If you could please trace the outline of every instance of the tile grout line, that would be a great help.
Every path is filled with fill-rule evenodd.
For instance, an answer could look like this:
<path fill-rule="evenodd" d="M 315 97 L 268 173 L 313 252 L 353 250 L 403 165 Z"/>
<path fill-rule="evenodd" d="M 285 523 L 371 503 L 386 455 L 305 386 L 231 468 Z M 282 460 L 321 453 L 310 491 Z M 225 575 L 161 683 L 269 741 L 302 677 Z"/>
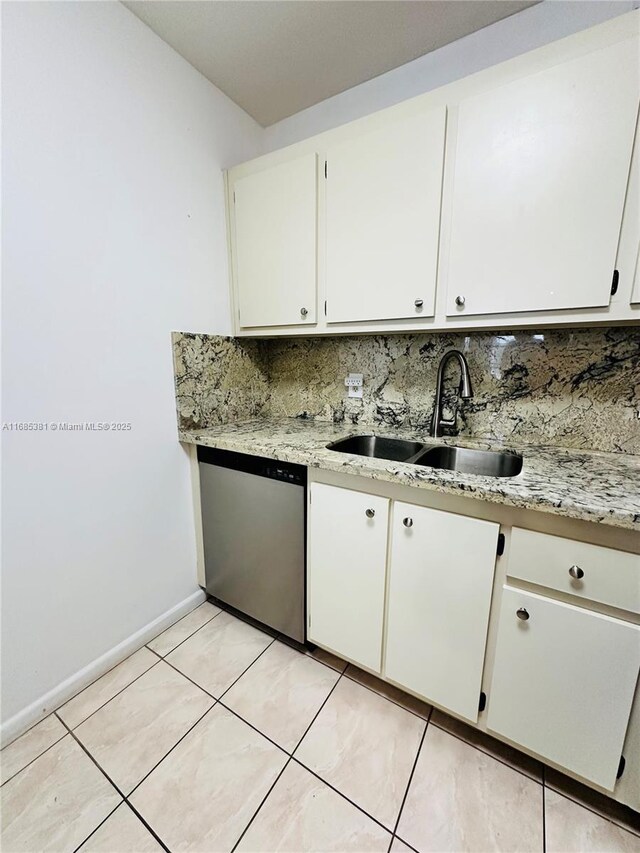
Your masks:
<path fill-rule="evenodd" d="M 65 729 L 65 733 L 51 745 L 22 768 L 2 783 L 2 787 L 13 779 L 63 739 L 68 732 L 118 792 L 126 803 L 155 837 L 155 833 L 129 801 L 128 798 L 174 749 L 192 730 L 218 702 L 227 710 L 274 745 L 288 756 L 286 763 L 248 824 L 235 846 L 237 846 L 262 807 L 266 799 L 282 774 L 292 760 L 309 772 L 388 832 L 387 827 L 351 800 L 316 773 L 301 762 L 294 754 L 298 748 L 340 680 L 342 676 L 397 706 L 423 720 L 426 719 L 419 714 L 371 687 L 358 681 L 347 673 L 349 666 L 348 661 L 342 671 L 320 660 L 316 660 L 313 656 L 292 646 L 288 646 L 302 655 L 309 657 L 334 672 L 338 674 L 338 678 L 313 719 L 291 753 L 286 750 L 233 710 L 179 670 L 164 657 L 146 645 L 134 651 L 120 662 L 116 664 L 48 715 L 56 717 Z M 74 730 L 63 721 L 58 712 L 67 704 L 105 676 L 139 652 L 144 647 L 158 658 L 156 662 L 111 697 L 83 720 L 74 727 L 77 728 L 109 703 L 157 665 L 160 661 L 164 662 L 211 698 L 214 703 L 201 716 L 154 766 L 132 790 L 129 795 L 125 796 L 75 735 Z M 438 729 L 492 758 L 510 769 L 515 770 L 529 779 L 541 785 L 543 802 L 543 851 L 546 851 L 546 790 L 556 790 L 546 782 L 546 766 L 541 761 L 542 769 L 542 776 L 540 781 L 518 768 L 459 735 L 431 721 L 433 707 L 428 716 L 419 749 L 414 763 L 392 835 L 389 850 L 393 843 L 396 833 L 426 733 L 429 724 L 433 725 Z M 638 836 L 636 831 L 610 815 L 605 811 L 587 804 L 582 800 L 569 793 L 557 791 L 563 796 L 576 804 L 617 827 L 633 835 Z M 281 635 L 276 635 L 260 654 L 249 664 L 223 693 L 221 698 L 242 678 L 253 665 L 273 644 L 277 640 L 289 645 L 281 639 Z M 223 612 L 228 612 L 219 607 L 219 612 L 215 614 L 170 651 L 167 656 L 212 621 Z M 49 717 L 44 717 L 8 744 L 4 749 L 17 741 Z M 169 630 L 204 604 L 204 602 L 164 630 Z M 105 819 L 106 821 L 120 805 L 120 803 Z M 91 835 L 102 825 L 103 821 L 92 831 Z M 167 849 L 163 842 L 158 838 L 160 844 Z M 247 622 L 250 627 L 256 627 Z M 161 636 L 162 632 L 156 636 Z"/>
<path fill-rule="evenodd" d="M 143 783 L 175 749 L 193 730 L 204 718 L 207 714 L 211 712 L 218 702 L 208 694 L 214 700 L 213 704 L 202 714 L 195 721 L 183 734 L 169 750 L 164 754 L 132 789 L 125 798 L 129 803 L 129 799 L 134 793 Z"/>
<path fill-rule="evenodd" d="M 214 703 L 218 701 L 217 697 L 216 697 L 180 670 L 172 663 L 153 652 L 153 654 L 157 655 L 159 659 L 157 663 L 163 662 L 168 666 L 175 672 L 182 676 L 194 686 L 203 692 L 212 699 L 214 700 Z"/>
<path fill-rule="evenodd" d="M 163 660 L 181 646 L 194 636 L 207 625 L 224 612 L 221 608 L 218 608 L 218 613 L 216 613 L 177 644 L 163 655 L 161 654 L 151 647 L 150 643 L 159 638 L 164 633 L 170 630 L 177 625 L 185 618 L 205 604 L 210 602 L 206 601 L 180 619 L 174 623 L 158 635 L 145 644 L 145 648 L 157 655 Z"/>
<path fill-rule="evenodd" d="M 91 682 L 67 700 L 63 703 L 52 710 L 52 714 L 57 714 L 58 711 L 78 696 L 83 692 L 88 689 L 96 683 L 102 678 L 103 678 L 123 663 L 124 663 L 144 648 L 148 649 L 149 651 L 153 651 L 149 647 L 147 643 L 145 643 L 137 649 L 128 655 L 116 664 L 108 669 L 108 670 L 101 675 L 97 677 Z M 200 607 L 207 602 L 203 602 L 199 605 L 198 605 L 183 616 L 181 617 L 165 629 L 158 634 L 153 637 L 149 642 L 153 642 L 153 640 L 158 638 L 162 634 L 166 631 L 173 627 Z M 107 703 L 112 700 L 108 700 L 99 707 L 103 707 Z M 32 727 L 26 731 L 29 731 L 36 726 L 32 726 Z M 141 676 L 137 676 L 135 680 Z M 88 716 L 92 716 L 94 712 Z M 142 676 L 145 673 L 141 673 Z M 58 717 L 61 721 L 62 722 L 61 718 Z M 83 723 L 86 720 L 82 720 Z M 219 615 L 218 613 L 214 615 Z M 115 698 L 114 696 L 110 698 Z M 149 670 L 145 670 L 145 672 L 147 671 Z M 127 688 L 125 687 L 123 690 Z M 123 691 L 121 690 L 119 693 Z M 100 709 L 98 708 L 96 711 Z M 84 719 L 88 719 L 88 717 Z M 23 733 L 26 734 L 27 732 Z M 14 739 L 17 740 L 18 738 Z M 211 617 L 214 618 L 216 617 Z M 114 694 L 117 695 L 119 694 Z"/>
<path fill-rule="evenodd" d="M 434 707 L 428 704 L 425 700 L 424 704 L 428 705 L 430 709 L 427 718 L 401 704 L 397 701 L 376 690 L 375 688 L 361 682 L 349 675 L 346 671 L 351 664 L 348 664 L 343 674 L 347 679 L 356 684 L 385 699 L 422 720 L 428 720 Z M 411 696 L 411 694 L 407 694 L 407 696 Z M 424 700 L 416 700 L 420 702 Z"/>
<path fill-rule="evenodd" d="M 125 799 L 125 795 L 120 788 L 101 766 L 85 745 L 81 742 L 72 729 L 67 726 L 60 718 L 58 718 L 65 727 L 69 734 L 85 753 L 116 790 L 123 800 Z"/>
<path fill-rule="evenodd" d="M 521 775 L 542 787 L 542 777 L 538 779 L 512 764 L 481 747 L 475 744 L 458 734 L 454 733 L 435 722 L 430 721 L 431 714 L 429 718 L 430 725 L 436 728 L 440 731 L 454 738 L 468 746 L 482 753 Z M 541 765 L 544 769 L 544 764 L 540 762 Z M 500 740 L 496 742 L 502 743 Z"/>
<path fill-rule="evenodd" d="M 276 641 L 275 636 L 271 641 L 257 656 L 240 674 L 223 692 L 219 697 L 220 701 L 231 689 L 247 672 L 265 653 Z"/>
<path fill-rule="evenodd" d="M 133 804 L 125 797 L 125 803 L 137 817 L 160 845 L 166 853 L 171 853 L 170 849 L 164 842 Z"/>
<path fill-rule="evenodd" d="M 117 810 L 125 802 L 123 798 L 114 808 L 80 843 L 73 849 L 75 853 L 80 850 L 83 845 L 97 832 L 110 817 L 112 817 Z"/>
<path fill-rule="evenodd" d="M 102 678 L 104 677 L 114 670 L 119 666 L 124 663 L 144 648 L 148 648 L 146 644 L 144 644 L 136 649 L 120 661 L 111 667 L 69 698 L 62 703 L 53 708 L 50 712 L 40 719 L 19 735 L 14 738 L 2 747 L 1 753 L 2 752 L 16 742 L 50 717 L 54 715 L 57 716 L 58 711 Z"/>
<path fill-rule="evenodd" d="M 82 725 L 99 711 L 103 709 L 122 693 L 155 667 L 161 661 L 156 661 L 150 665 L 150 666 L 137 676 L 130 682 L 106 700 L 97 708 L 79 722 L 75 726 L 71 727 L 60 717 L 59 712 L 64 706 L 62 706 L 53 712 L 55 715 L 70 732 L 78 728 Z M 75 695 L 79 696 L 83 691 Z"/>
<path fill-rule="evenodd" d="M 61 704 L 52 709 L 50 713 L 36 722 L 31 726 L 4 746 L 1 751 L 3 751 L 16 742 L 46 720 L 51 716 L 55 716 L 65 727 L 69 732 L 69 728 L 63 722 L 58 713 L 63 707 L 72 701 L 122 664 L 129 660 L 136 654 L 144 648 L 150 651 L 163 660 L 162 656 L 157 654 L 154 650 L 150 649 L 148 644 L 144 644 L 108 669 L 71 697 Z M 157 664 L 157 660 L 156 662 L 130 682 L 115 694 L 103 703 L 73 728 L 76 728 L 87 720 L 133 683 Z M 164 632 L 169 630 L 200 607 L 207 601 L 205 601 L 194 608 L 148 642 L 152 642 Z M 22 768 L 25 769 L 34 761 L 62 739 L 61 737 Z M 17 775 L 21 770 L 2 783 L 1 787 Z M 221 613 L 218 613 L 209 619 L 206 624 Z M 183 642 L 190 638 L 194 634 L 190 634 Z M 203 625 L 192 633 L 195 633 L 205 625 Z M 221 608 L 219 612 L 223 612 Z"/>
<path fill-rule="evenodd" d="M 390 853 L 393 840 L 396 836 L 402 813 L 413 779 L 419 758 L 423 747 L 430 721 L 431 713 L 430 713 L 425 725 L 411 770 L 409 776 L 405 790 L 394 826 L 392 832 L 392 838 L 387 852 Z"/>
<path fill-rule="evenodd" d="M 290 758 L 293 754 L 283 747 L 270 737 L 263 732 L 233 709 L 220 700 L 218 700 L 218 704 L 235 717 L 255 731 L 257 733 L 267 740 Z"/>
<path fill-rule="evenodd" d="M 248 823 L 231 849 L 231 853 L 235 851 L 258 814 L 279 780 L 282 776 L 292 760 L 292 756 L 287 754 L 287 759 L 284 765 L 260 802 L 257 808 Z"/>
<path fill-rule="evenodd" d="M 349 803 L 359 811 L 383 829 L 392 836 L 392 830 L 378 819 L 368 812 L 360 805 L 345 794 L 307 765 L 300 759 L 292 755 L 292 761 L 293 761 L 320 781 Z"/>
<path fill-rule="evenodd" d="M 600 818 L 629 833 L 635 837 L 640 838 L 640 828 L 631 827 L 631 825 L 623 822 L 607 813 L 604 809 L 600 810 L 576 796 L 553 786 L 546 782 L 546 775 L 547 765 L 543 765 L 543 771 L 545 775 L 544 791 L 548 790 L 566 799 Z M 635 813 L 632 807 L 626 805 L 616 800 L 609 798 L 611 802 L 624 808 L 628 808 Z M 571 776 L 566 778 L 571 780 Z M 555 772 L 561 773 L 560 770 Z"/>
<path fill-rule="evenodd" d="M 340 673 L 335 683 L 325 698 L 320 707 L 305 730 L 302 736 L 296 745 L 292 753 L 288 754 L 288 758 L 279 774 L 272 784 L 248 823 L 245 827 L 232 849 L 231 853 L 234 853 L 240 843 L 272 791 L 286 769 L 293 759 L 293 754 L 300 744 L 312 726 L 342 677 Z"/>
<path fill-rule="evenodd" d="M 209 712 L 215 705 L 215 700 L 213 705 L 207 709 L 179 739 L 174 745 L 151 769 L 126 796 L 121 789 L 109 775 L 70 728 L 58 717 L 63 726 L 67 729 L 68 733 L 113 787 L 122 798 L 121 803 L 125 802 L 138 817 L 153 836 L 167 853 L 170 853 L 169 849 L 162 840 L 129 800 L 129 798 L 145 780 L 158 766 Z M 84 844 L 87 839 L 82 842 Z"/>
<path fill-rule="evenodd" d="M 29 767 L 43 755 L 59 743 L 69 733 L 66 729 L 63 734 L 49 746 L 4 781 L 0 786 L 1 788 Z M 56 712 L 53 712 L 44 719 L 48 719 L 49 716 L 57 716 Z"/>

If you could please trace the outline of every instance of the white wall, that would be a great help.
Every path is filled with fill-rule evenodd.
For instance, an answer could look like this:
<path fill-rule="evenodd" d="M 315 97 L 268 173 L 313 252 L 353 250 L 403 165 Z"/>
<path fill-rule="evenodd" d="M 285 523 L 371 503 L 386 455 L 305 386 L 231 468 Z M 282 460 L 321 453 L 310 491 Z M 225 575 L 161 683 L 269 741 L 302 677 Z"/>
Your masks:
<path fill-rule="evenodd" d="M 119 3 L 3 3 L 3 421 L 131 421 L 131 432 L 3 432 L 2 639 L 2 732 L 15 731 L 46 706 L 45 694 L 196 591 L 195 552 L 188 461 L 176 438 L 170 335 L 172 328 L 228 333 L 227 266 L 221 167 L 257 155 L 264 131 Z"/>
<path fill-rule="evenodd" d="M 639 0 L 545 0 L 543 2 L 324 101 L 268 127 L 265 131 L 264 153 L 283 147 L 416 96 L 471 74 L 639 7 Z"/>

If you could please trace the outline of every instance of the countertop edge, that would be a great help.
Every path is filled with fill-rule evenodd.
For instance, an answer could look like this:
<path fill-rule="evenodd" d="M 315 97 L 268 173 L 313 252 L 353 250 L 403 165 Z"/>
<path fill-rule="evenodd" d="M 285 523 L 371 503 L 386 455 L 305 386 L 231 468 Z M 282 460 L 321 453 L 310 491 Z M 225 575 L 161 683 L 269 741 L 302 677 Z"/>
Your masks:
<path fill-rule="evenodd" d="M 580 506 L 575 507 L 536 496 L 529 498 L 472 488 L 463 482 L 405 479 L 403 468 L 407 468 L 406 476 L 410 474 L 411 466 L 391 462 L 387 468 L 382 460 L 379 469 L 374 470 L 357 464 L 349 454 L 348 462 L 344 456 L 319 460 L 309 458 L 309 451 L 303 449 L 280 451 L 270 449 L 267 455 L 275 460 L 300 464 L 310 468 L 346 474 L 461 497 L 465 497 L 528 510 L 542 512 L 592 523 L 599 523 L 627 530 L 640 531 L 640 513 L 636 515 L 626 512 L 617 515 L 613 512 L 602 513 Z M 264 449 L 254 448 L 246 438 L 236 438 L 232 435 L 211 437 L 201 435 L 203 430 L 185 431 L 181 429 L 178 433 L 179 441 L 185 444 L 206 446 L 251 455 L 265 455 Z"/>

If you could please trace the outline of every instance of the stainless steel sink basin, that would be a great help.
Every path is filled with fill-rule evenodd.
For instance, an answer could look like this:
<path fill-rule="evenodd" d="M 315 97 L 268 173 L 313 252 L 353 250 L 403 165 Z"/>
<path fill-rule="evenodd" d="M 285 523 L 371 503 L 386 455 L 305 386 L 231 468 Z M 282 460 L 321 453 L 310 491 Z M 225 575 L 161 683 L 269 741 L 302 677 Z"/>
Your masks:
<path fill-rule="evenodd" d="M 408 440 L 369 435 L 358 435 L 339 440 L 328 445 L 327 448 L 335 451 L 401 462 L 405 462 L 420 452 L 426 446 L 422 443 Z"/>
<path fill-rule="evenodd" d="M 430 449 L 414 460 L 415 464 L 465 473 L 497 477 L 512 477 L 517 475 L 522 471 L 523 463 L 523 457 L 519 454 L 507 451 L 497 451 L 473 449 L 450 446 L 438 446 Z"/>

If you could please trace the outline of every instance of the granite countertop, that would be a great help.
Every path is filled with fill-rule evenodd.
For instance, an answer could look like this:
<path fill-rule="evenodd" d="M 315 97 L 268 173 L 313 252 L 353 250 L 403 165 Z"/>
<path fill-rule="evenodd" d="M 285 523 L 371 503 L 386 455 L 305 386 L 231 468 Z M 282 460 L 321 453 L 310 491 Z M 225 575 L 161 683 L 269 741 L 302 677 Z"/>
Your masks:
<path fill-rule="evenodd" d="M 366 425 L 340 424 L 292 418 L 278 419 L 264 418 L 216 426 L 201 430 L 183 430 L 178 433 L 180 441 L 271 458 L 317 468 L 475 498 L 640 531 L 640 455 L 572 450 L 547 446 L 519 446 L 468 440 L 463 437 L 436 439 L 412 430 Z M 521 452 L 524 457 L 523 471 L 513 478 L 498 478 L 466 474 L 327 450 L 326 445 L 341 438 L 359 434 L 387 435 L 423 441 L 427 445 L 455 444 L 468 447 L 509 449 Z"/>

